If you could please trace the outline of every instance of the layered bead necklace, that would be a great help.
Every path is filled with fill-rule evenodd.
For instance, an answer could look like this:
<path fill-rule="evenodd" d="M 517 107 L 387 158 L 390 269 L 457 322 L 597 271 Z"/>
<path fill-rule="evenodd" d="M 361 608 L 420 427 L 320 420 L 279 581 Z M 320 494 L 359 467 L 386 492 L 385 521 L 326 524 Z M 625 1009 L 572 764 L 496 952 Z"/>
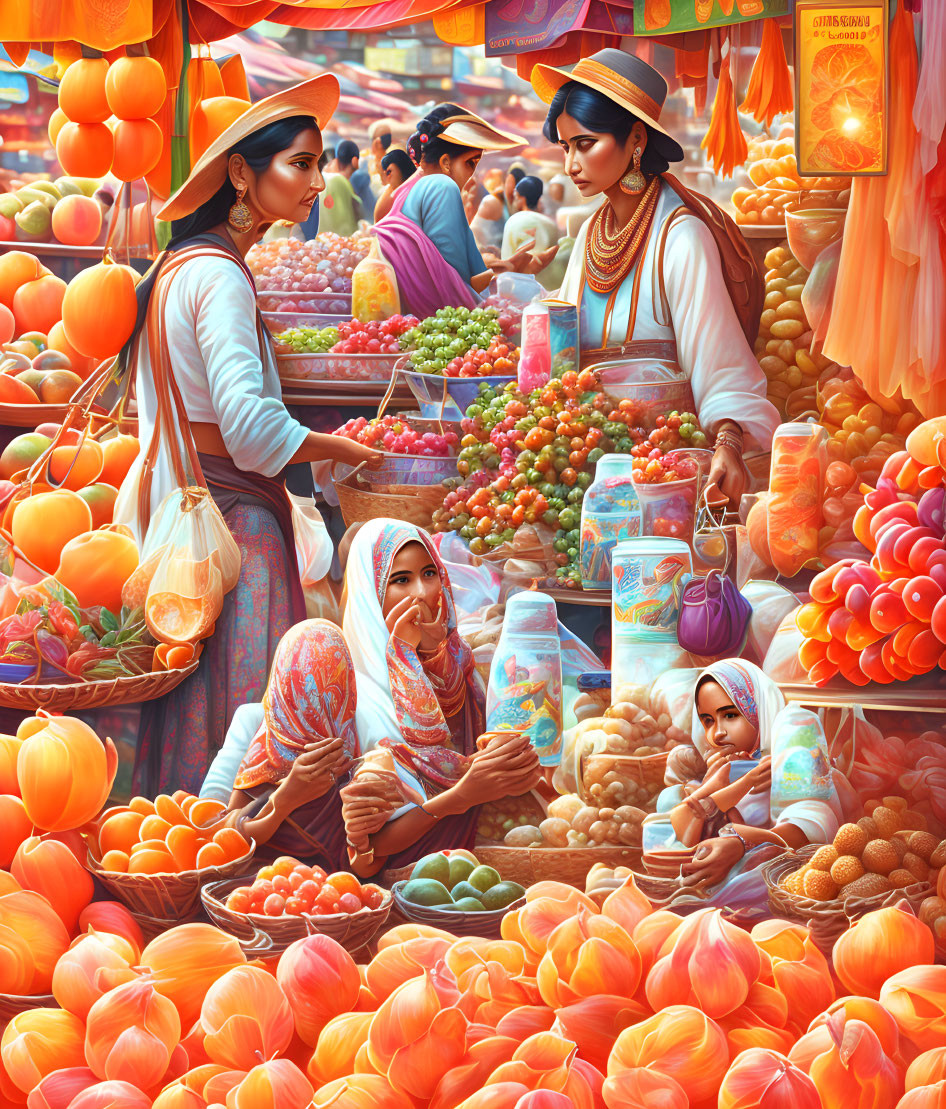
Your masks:
<path fill-rule="evenodd" d="M 617 219 L 613 206 L 609 201 L 599 209 L 592 218 L 586 243 L 585 272 L 587 284 L 596 292 L 609 294 L 624 280 L 636 262 L 642 245 L 646 239 L 658 203 L 661 179 L 656 175 L 648 185 L 633 216 L 623 228 L 616 227 Z"/>

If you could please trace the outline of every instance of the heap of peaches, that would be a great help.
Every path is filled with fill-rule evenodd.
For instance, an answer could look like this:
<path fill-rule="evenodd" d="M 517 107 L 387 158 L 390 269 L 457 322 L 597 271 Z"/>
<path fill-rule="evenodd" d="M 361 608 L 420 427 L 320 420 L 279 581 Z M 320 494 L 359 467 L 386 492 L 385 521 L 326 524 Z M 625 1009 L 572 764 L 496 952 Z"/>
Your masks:
<path fill-rule="evenodd" d="M 114 873 L 143 874 L 165 874 L 218 867 L 248 855 L 252 847 L 240 832 L 223 824 L 226 807 L 218 801 L 199 798 L 179 789 L 172 795 L 160 794 L 153 801 L 141 796 L 133 797 L 127 806 L 112 806 L 98 820 L 96 829 L 98 850 L 95 854 L 103 870 Z"/>
<path fill-rule="evenodd" d="M 364 908 L 375 909 L 381 906 L 386 892 L 374 884 L 363 885 L 349 872 L 328 873 L 319 866 L 308 866 L 289 856 L 283 856 L 259 869 L 253 882 L 232 891 L 226 901 L 227 908 L 237 912 L 277 916 L 285 914 L 298 915 L 326 915 L 342 913 L 353 914 Z"/>

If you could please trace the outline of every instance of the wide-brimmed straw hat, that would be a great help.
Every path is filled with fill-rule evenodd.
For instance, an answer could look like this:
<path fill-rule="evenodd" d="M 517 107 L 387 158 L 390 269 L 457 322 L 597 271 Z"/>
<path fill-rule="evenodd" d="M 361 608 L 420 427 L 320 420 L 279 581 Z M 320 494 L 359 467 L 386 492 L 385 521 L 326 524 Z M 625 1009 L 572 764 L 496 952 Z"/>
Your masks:
<path fill-rule="evenodd" d="M 438 121 L 443 128 L 434 137 L 458 145 L 486 151 L 506 150 L 526 145 L 525 139 L 494 127 L 481 117 L 463 108 L 457 114 Z"/>
<path fill-rule="evenodd" d="M 569 70 L 538 64 L 532 70 L 531 83 L 538 96 L 546 103 L 551 103 L 557 91 L 569 82 L 576 82 L 599 92 L 631 113 L 647 126 L 656 149 L 669 161 L 680 161 L 685 157 L 682 147 L 658 122 L 668 91 L 666 82 L 658 71 L 636 56 L 614 48 L 607 48 L 581 60 Z"/>
<path fill-rule="evenodd" d="M 159 218 L 166 221 L 180 219 L 192 213 L 215 194 L 228 177 L 228 153 L 233 146 L 251 134 L 276 121 L 296 116 L 312 116 L 320 130 L 324 129 L 337 106 L 340 94 L 338 79 L 332 74 L 326 73 L 274 94 L 252 105 L 220 134 L 201 155 L 183 184 L 167 201 L 158 214 Z"/>

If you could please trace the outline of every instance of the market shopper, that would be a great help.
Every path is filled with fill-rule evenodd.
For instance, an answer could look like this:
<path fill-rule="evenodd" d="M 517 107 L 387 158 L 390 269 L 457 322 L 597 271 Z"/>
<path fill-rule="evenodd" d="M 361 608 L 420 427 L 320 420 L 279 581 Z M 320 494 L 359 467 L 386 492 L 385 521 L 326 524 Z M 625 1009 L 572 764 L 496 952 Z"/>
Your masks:
<path fill-rule="evenodd" d="M 524 176 L 515 187 L 514 212 L 506 222 L 503 236 L 501 256 L 506 259 L 517 252 L 525 242 L 533 241 L 532 254 L 542 253 L 557 245 L 560 237 L 557 226 L 554 221 L 540 211 L 540 205 L 543 195 L 543 184 L 540 178 L 533 176 Z"/>
<path fill-rule="evenodd" d="M 381 159 L 381 178 L 383 182 L 383 187 L 374 209 L 374 221 L 378 222 L 390 212 L 393 202 L 393 193 L 416 172 L 416 167 L 405 150 L 395 149 L 387 152 Z"/>
<path fill-rule="evenodd" d="M 518 735 L 491 741 L 479 752 L 475 743 L 483 731 L 485 694 L 468 647 L 460 637 L 447 571 L 428 534 L 411 524 L 381 519 L 364 524 L 352 540 L 345 571 L 344 634 L 326 621 L 307 621 L 292 629 L 280 643 L 263 703 L 241 707 L 201 792 L 219 798 L 235 787 L 229 802 L 233 821 L 272 850 L 326 857 L 334 868 L 347 839 L 347 862 L 363 875 L 443 847 L 472 847 L 480 804 L 529 791 L 542 773 L 529 739 Z M 338 789 L 357 755 L 366 756 L 339 794 Z"/>
<path fill-rule="evenodd" d="M 361 200 L 352 183 L 352 178 L 359 165 L 359 151 L 356 143 L 350 140 L 341 140 L 335 151 L 336 172 L 326 172 L 324 194 L 320 200 L 320 230 L 331 232 L 348 238 L 357 231 L 360 220 L 370 215 L 373 205 L 365 213 L 362 209 Z"/>
<path fill-rule="evenodd" d="M 532 85 L 550 106 L 545 133 L 565 151 L 565 170 L 584 198 L 603 192 L 605 201 L 579 233 L 559 295 L 581 308 L 582 365 L 638 358 L 658 358 L 678 365 L 689 380 L 696 412 L 704 429 L 717 439 L 709 481 L 735 506 L 747 486 L 748 476 L 742 456 L 747 448 L 767 450 L 779 421 L 777 410 L 766 398 L 766 380 L 745 334 L 756 335 L 761 301 L 761 278 L 744 243 L 713 204 L 689 191 L 666 173 L 671 162 L 683 160 L 683 149 L 658 123 L 668 86 L 659 73 L 636 56 L 609 48 L 578 62 L 570 72 L 541 64 L 533 69 Z"/>
<path fill-rule="evenodd" d="M 419 171 L 395 192 L 391 211 L 375 228 L 383 254 L 395 269 L 403 310 L 425 319 L 442 306 L 474 307 L 496 272 L 538 270 L 550 260 L 551 253 L 534 258 L 525 247 L 506 261 L 484 262 L 466 218 L 461 190 L 474 172 L 485 150 L 504 150 L 523 144 L 521 139 L 497 130 L 474 113 L 452 104 L 440 104 L 421 120 L 407 148 Z"/>
<path fill-rule="evenodd" d="M 257 311 L 255 283 L 243 257 L 275 220 L 305 221 L 324 183 L 318 168 L 321 133 L 338 100 L 338 81 L 328 74 L 279 93 L 252 106 L 206 149 L 182 187 L 166 202 L 160 217 L 173 221 L 171 244 L 138 286 L 139 312 L 135 333 L 123 353 L 127 372 L 135 374 L 142 449 L 121 488 L 114 519 L 129 524 L 142 542 L 149 519 L 178 485 L 164 445 L 175 440 L 173 429 L 163 429 L 153 466 L 147 460 L 155 429 L 157 401 L 149 344 L 160 299 L 151 293 L 166 288 L 165 313 L 159 322 L 172 358 L 167 368 L 184 399 L 203 477 L 239 547 L 242 560 L 239 581 L 227 595 L 213 636 L 205 642 L 199 668 L 170 694 L 143 707 L 134 788 L 147 795 L 176 788 L 197 789 L 237 707 L 262 696 L 275 647 L 283 633 L 306 615 L 297 569 L 290 505 L 279 475 L 288 464 L 381 459 L 374 451 L 339 437 L 313 433 L 290 416 L 284 406 L 271 343 Z M 173 258 L 174 273 L 164 270 Z"/>

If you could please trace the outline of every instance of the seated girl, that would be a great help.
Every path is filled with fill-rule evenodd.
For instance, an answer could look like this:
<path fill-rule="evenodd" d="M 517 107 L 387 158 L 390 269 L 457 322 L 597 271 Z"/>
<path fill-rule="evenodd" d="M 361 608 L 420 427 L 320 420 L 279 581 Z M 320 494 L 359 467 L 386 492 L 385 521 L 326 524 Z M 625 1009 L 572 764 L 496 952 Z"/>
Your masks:
<path fill-rule="evenodd" d="M 696 685 L 693 718 L 694 748 L 677 748 L 668 764 L 668 780 L 679 782 L 659 795 L 658 812 L 664 814 L 645 821 L 645 844 L 663 829 L 669 845 L 681 848 L 700 844 L 692 860 L 681 868 L 681 894 L 697 892 L 718 904 L 736 907 L 756 901 L 762 888 L 761 876 L 754 872 L 760 864 L 784 849 L 831 841 L 844 818 L 834 779 L 829 800 L 810 798 L 792 803 L 773 821 L 770 805 L 771 767 L 771 740 L 775 719 L 785 703 L 778 686 L 756 666 L 739 658 L 713 664 L 701 673 Z"/>
<path fill-rule="evenodd" d="M 386 862 L 397 866 L 436 849 L 472 846 L 480 803 L 529 791 L 541 777 L 537 755 L 526 737 L 497 738 L 478 753 L 475 744 L 483 729 L 483 691 L 468 648 L 456 631 L 456 616 L 447 573 L 426 531 L 395 520 L 376 520 L 362 526 L 352 541 L 345 573 L 344 632 L 324 621 L 307 621 L 290 630 L 280 644 L 263 704 L 240 709 L 202 792 L 210 793 L 244 750 L 230 802 L 233 824 L 274 851 L 312 858 L 333 870 L 348 861 L 359 874 L 375 873 Z M 368 756 L 343 791 L 357 757 Z"/>

